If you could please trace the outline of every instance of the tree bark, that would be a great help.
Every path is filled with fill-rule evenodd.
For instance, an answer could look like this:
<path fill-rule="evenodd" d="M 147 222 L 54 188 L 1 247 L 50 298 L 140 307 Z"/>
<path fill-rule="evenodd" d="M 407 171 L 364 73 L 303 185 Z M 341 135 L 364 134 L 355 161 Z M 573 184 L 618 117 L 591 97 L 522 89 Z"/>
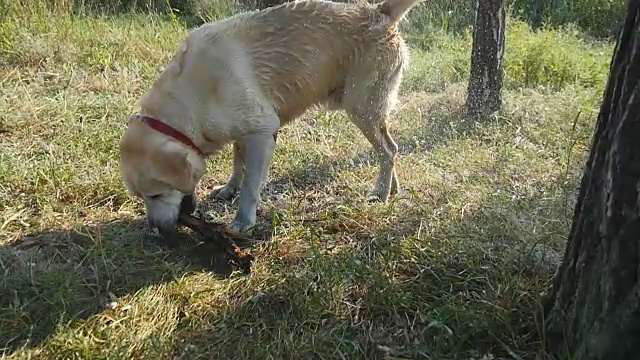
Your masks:
<path fill-rule="evenodd" d="M 481 120 L 500 110 L 502 104 L 503 60 L 505 37 L 505 11 L 504 0 L 477 0 L 473 36 L 470 77 L 467 90 L 467 115 L 470 121 L 476 121 Z"/>
<path fill-rule="evenodd" d="M 546 312 L 547 346 L 550 351 L 563 357 L 583 360 L 600 359 L 640 359 L 640 143 L 640 0 L 629 0 L 627 17 L 618 37 L 610 68 L 609 78 L 597 122 L 589 156 L 583 176 L 563 262 L 556 274 Z"/>

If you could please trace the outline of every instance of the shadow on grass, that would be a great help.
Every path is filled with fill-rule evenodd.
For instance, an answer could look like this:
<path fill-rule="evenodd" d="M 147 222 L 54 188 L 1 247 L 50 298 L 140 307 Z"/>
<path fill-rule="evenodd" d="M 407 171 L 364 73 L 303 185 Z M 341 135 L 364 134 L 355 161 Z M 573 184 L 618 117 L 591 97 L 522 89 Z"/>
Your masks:
<path fill-rule="evenodd" d="M 317 206 L 307 215 L 302 207 L 291 208 L 291 216 L 304 215 L 309 221 L 283 220 L 287 228 L 270 247 L 265 273 L 243 284 L 243 293 L 221 308 L 216 304 L 192 313 L 189 329 L 178 329 L 174 356 L 181 358 L 265 359 L 270 358 L 302 358 L 382 359 L 390 357 L 420 359 L 479 359 L 488 354 L 501 358 L 547 358 L 542 349 L 541 310 L 540 294 L 546 290 L 560 258 L 569 223 L 566 199 L 557 191 L 541 191 L 533 196 L 486 190 L 480 200 L 466 199 L 450 185 L 434 184 L 419 199 L 401 199 L 387 206 L 358 206 L 346 209 L 333 203 L 327 207 Z M 335 175 L 354 166 L 378 165 L 370 150 L 351 157 L 314 159 L 284 176 L 273 179 L 267 192 L 292 188 L 303 191 L 333 189 L 337 182 Z M 473 128 L 455 129 L 441 121 L 412 133 L 401 133 L 396 137 L 404 155 L 430 151 L 451 141 L 473 135 Z M 509 182 L 510 162 L 486 163 L 487 171 L 503 174 Z M 485 169 L 472 169 L 476 177 L 486 176 Z M 579 178 L 567 179 L 571 186 L 577 185 Z M 457 201 L 465 212 L 456 207 Z"/>
<path fill-rule="evenodd" d="M 25 236 L 19 244 L 0 248 L 0 316 L 0 353 L 9 354 L 22 347 L 36 347 L 55 331 L 56 326 L 79 320 L 83 320 L 106 309 L 115 299 L 131 294 L 151 285 L 171 282 L 190 272 L 211 271 L 221 276 L 227 276 L 232 270 L 226 255 L 210 244 L 197 242 L 192 234 L 183 230 L 170 240 L 149 235 L 143 220 L 137 221 L 121 220 L 93 226 L 85 226 L 70 230 L 51 231 Z"/>
<path fill-rule="evenodd" d="M 460 220 L 460 209 L 451 204 L 456 200 L 451 187 L 429 184 L 435 194 L 399 200 L 389 206 L 352 206 L 321 205 L 308 215 L 314 222 L 281 220 L 287 226 L 259 257 L 261 270 L 227 287 L 217 287 L 212 298 L 191 299 L 191 289 L 175 290 L 185 301 L 176 326 L 163 335 L 175 358 L 191 359 L 202 358 L 249 359 L 272 358 L 383 358 L 388 355 L 399 357 L 448 359 L 479 358 L 484 354 L 508 355 L 511 350 L 528 359 L 540 342 L 537 320 L 539 293 L 545 289 L 552 272 L 542 268 L 526 256 L 535 241 L 549 242 L 567 230 L 557 222 L 563 200 L 551 196 L 520 199 L 486 195 Z M 169 249 L 145 238 L 142 222 L 119 221 L 81 230 L 36 234 L 22 245 L 42 245 L 30 249 L 0 248 L 0 266 L 5 275 L 0 280 L 0 339 L 7 352 L 41 343 L 61 325 L 88 318 L 102 311 L 111 294 L 118 298 L 160 283 L 172 282 L 186 274 L 210 269 L 212 256 L 183 240 Z M 266 191 L 267 195 L 279 192 L 278 186 L 319 191 L 338 187 L 334 175 L 353 166 L 378 165 L 370 149 L 350 157 L 311 159 L 285 176 L 273 179 Z M 446 126 L 444 122 L 435 122 L 415 132 L 402 132 L 396 137 L 404 155 L 427 151 L 469 134 Z M 157 345 L 144 338 L 131 347 L 143 348 Z M 111 350 L 117 346 L 106 343 L 96 345 Z M 304 212 L 304 208 L 292 208 L 294 214 Z"/>
<path fill-rule="evenodd" d="M 104 310 L 111 297 L 119 298 L 128 294 L 132 294 L 148 286 L 172 281 L 189 272 L 210 271 L 216 268 L 216 264 L 225 260 L 207 249 L 207 244 L 196 245 L 192 237 L 185 235 L 174 241 L 161 241 L 147 235 L 142 221 L 126 221 L 122 220 L 79 229 L 44 232 L 27 236 L 19 245 L 0 248 L 0 268 L 5 274 L 0 281 L 0 351 L 9 354 L 22 347 L 36 347 L 55 331 L 58 325 L 85 319 Z M 309 163 L 284 176 L 278 176 L 271 180 L 266 189 L 267 194 L 278 194 L 291 187 L 300 190 L 320 189 L 335 181 L 334 175 L 344 170 L 369 166 L 378 166 L 377 158 L 371 149 L 350 157 L 310 159 Z M 399 145 L 405 156 L 418 139 L 433 139 L 434 126 L 426 126 L 420 133 L 408 138 L 399 135 Z M 260 219 L 263 232 L 257 236 L 267 239 L 270 234 L 269 220 L 270 214 L 263 214 Z M 446 143 L 449 137 L 437 135 L 438 142 L 430 142 L 431 148 Z M 423 147 L 414 151 L 429 150 Z"/>
<path fill-rule="evenodd" d="M 357 210 L 351 215 L 342 214 L 311 223 L 291 224 L 292 229 L 298 227 L 297 236 L 280 238 L 264 261 L 268 263 L 266 272 L 245 282 L 242 296 L 233 295 L 233 301 L 220 309 L 218 304 L 193 311 L 185 322 L 191 325 L 177 330 L 174 356 L 181 358 L 215 358 L 235 359 L 300 358 L 382 359 L 386 356 L 417 359 L 437 358 L 442 359 L 480 358 L 486 354 L 508 357 L 514 352 L 527 359 L 541 351 L 539 326 L 540 294 L 547 286 L 555 265 L 553 249 L 543 256 L 535 242 L 552 243 L 565 235 L 565 225 L 558 223 L 548 224 L 557 217 L 565 199 L 539 198 L 521 199 L 516 205 L 509 199 L 489 199 L 463 220 L 442 221 L 442 214 L 435 215 L 426 208 L 439 208 L 447 202 L 446 197 L 420 207 L 408 207 L 402 219 L 390 223 L 384 214 L 371 215 L 367 220 L 363 215 L 367 210 Z M 295 262 L 282 260 L 293 244 L 305 244 Z M 509 219 L 513 214 L 524 217 L 536 214 L 534 221 Z M 439 220 L 439 227 L 422 227 L 420 223 Z M 334 247 L 325 247 L 326 239 L 334 239 Z M 536 238 L 531 235 L 529 227 L 537 229 Z"/>
<path fill-rule="evenodd" d="M 486 198 L 462 220 L 438 211 L 450 203 L 447 194 L 404 202 L 401 219 L 378 206 L 349 209 L 349 213 L 337 208 L 316 210 L 330 215 L 311 223 L 289 223 L 290 232 L 279 236 L 259 258 L 262 270 L 215 295 L 225 301 L 191 301 L 187 289 L 176 327 L 170 331 L 172 357 L 185 359 L 208 358 L 242 359 L 307 358 L 382 359 L 386 356 L 442 359 L 479 358 L 486 353 L 506 357 L 512 351 L 527 359 L 539 349 L 539 296 L 553 273 L 528 256 L 533 250 L 532 240 L 549 242 L 566 231 L 562 224 L 553 224 L 565 199 L 538 196 L 515 201 L 511 198 Z M 21 243 L 29 249 L 7 247 L 0 249 L 0 264 L 5 275 L 0 281 L 0 338 L 8 354 L 23 346 L 36 347 L 54 333 L 58 326 L 85 319 L 102 312 L 111 294 L 118 298 L 160 283 L 172 282 L 186 274 L 210 269 L 211 256 L 184 240 L 166 246 L 146 237 L 142 222 L 117 221 L 86 229 L 35 234 Z M 155 345 L 145 342 L 134 346 L 151 347 Z M 291 248 L 300 247 L 291 257 Z M 529 216 L 520 222 L 518 216 Z"/>

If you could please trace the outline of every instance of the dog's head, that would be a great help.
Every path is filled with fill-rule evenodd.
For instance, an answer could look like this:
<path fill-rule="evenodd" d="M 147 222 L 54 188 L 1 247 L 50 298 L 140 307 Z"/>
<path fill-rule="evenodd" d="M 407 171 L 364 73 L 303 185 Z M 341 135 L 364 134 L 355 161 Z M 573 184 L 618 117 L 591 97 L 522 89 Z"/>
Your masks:
<path fill-rule="evenodd" d="M 178 222 L 178 218 L 181 213 L 192 213 L 196 207 L 195 186 L 207 169 L 204 160 L 189 147 L 174 139 L 153 129 L 140 121 L 132 121 L 129 125 L 120 143 L 120 173 L 127 188 L 130 193 L 143 199 L 145 205 L 148 223 L 151 228 L 157 228 L 161 234 L 168 234 L 174 230 Z"/>

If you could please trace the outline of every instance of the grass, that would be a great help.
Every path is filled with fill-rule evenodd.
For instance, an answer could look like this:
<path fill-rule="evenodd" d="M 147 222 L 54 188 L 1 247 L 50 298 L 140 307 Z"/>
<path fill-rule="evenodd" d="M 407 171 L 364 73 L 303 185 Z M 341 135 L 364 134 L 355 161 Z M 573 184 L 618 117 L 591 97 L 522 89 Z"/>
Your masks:
<path fill-rule="evenodd" d="M 377 173 L 376 160 L 365 140 L 340 112 L 313 111 L 281 133 L 259 217 L 265 241 L 251 249 L 257 259 L 252 274 L 222 279 L 210 274 L 207 253 L 189 241 L 171 247 L 146 237 L 142 222 L 143 204 L 127 195 L 118 173 L 118 140 L 142 93 L 148 88 L 187 31 L 175 18 L 152 15 L 124 15 L 111 18 L 56 15 L 39 11 L 5 18 L 0 29 L 0 282 L 0 352 L 7 359 L 201 359 L 360 359 L 364 358 L 487 359 L 517 355 L 523 359 L 543 359 L 539 293 L 545 291 L 568 232 L 574 198 L 606 78 L 613 44 L 588 41 L 573 29 L 531 31 L 525 24 L 512 20 L 508 26 L 504 107 L 497 122 L 461 129 L 471 36 L 440 33 L 410 33 L 412 65 L 402 85 L 402 103 L 392 120 L 392 132 L 401 149 L 397 169 L 403 191 L 389 204 L 366 205 L 365 197 Z M 229 176 L 231 168 L 230 148 L 210 160 L 210 172 L 198 189 L 200 196 Z M 207 202 L 202 205 L 220 220 L 230 221 L 236 206 Z"/>

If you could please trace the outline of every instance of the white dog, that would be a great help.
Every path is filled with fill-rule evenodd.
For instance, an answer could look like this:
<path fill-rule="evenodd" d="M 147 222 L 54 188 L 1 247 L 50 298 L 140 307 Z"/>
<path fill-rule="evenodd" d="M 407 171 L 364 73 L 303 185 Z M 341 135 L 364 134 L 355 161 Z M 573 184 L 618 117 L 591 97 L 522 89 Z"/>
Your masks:
<path fill-rule="evenodd" d="M 291 122 L 312 106 L 325 105 L 332 109 L 343 109 L 372 145 L 379 157 L 380 169 L 371 197 L 384 202 L 399 189 L 394 166 L 398 147 L 387 130 L 387 117 L 395 105 L 403 72 L 408 62 L 407 48 L 397 28 L 399 22 L 419 0 L 388 0 L 374 5 L 366 3 L 341 3 L 318 0 L 305 0 L 288 3 L 261 11 L 245 13 L 217 22 L 206 24 L 190 32 L 171 61 L 141 101 L 140 115 L 133 116 L 121 142 L 121 171 L 125 184 L 131 193 L 144 199 L 149 225 L 162 233 L 175 229 L 181 211 L 193 211 L 195 207 L 194 189 L 206 170 L 205 159 L 232 141 L 234 150 L 233 173 L 226 184 L 213 189 L 212 196 L 229 199 L 240 189 L 238 212 L 229 227 L 244 233 L 255 224 L 262 181 L 266 176 L 275 146 L 275 135 L 280 127 Z"/>

